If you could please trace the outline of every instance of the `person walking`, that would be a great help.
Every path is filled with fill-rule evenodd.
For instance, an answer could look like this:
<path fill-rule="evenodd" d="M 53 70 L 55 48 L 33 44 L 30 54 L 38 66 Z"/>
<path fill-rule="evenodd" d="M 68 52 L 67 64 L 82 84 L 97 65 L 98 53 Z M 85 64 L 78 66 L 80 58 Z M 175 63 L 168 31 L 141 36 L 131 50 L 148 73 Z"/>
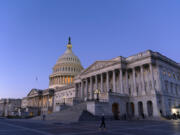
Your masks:
<path fill-rule="evenodd" d="M 99 129 L 102 129 L 102 127 L 105 131 L 106 127 L 104 114 L 102 114 L 101 121 L 101 123 Z"/>

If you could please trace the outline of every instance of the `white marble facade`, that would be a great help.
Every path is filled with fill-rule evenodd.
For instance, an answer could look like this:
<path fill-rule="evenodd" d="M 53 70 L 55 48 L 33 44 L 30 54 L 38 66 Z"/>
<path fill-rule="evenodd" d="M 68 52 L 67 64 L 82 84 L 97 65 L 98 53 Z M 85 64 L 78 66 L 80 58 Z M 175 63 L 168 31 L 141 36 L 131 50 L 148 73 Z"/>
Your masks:
<path fill-rule="evenodd" d="M 73 84 L 70 85 L 61 87 L 57 87 L 55 90 L 54 99 L 54 109 L 53 107 L 54 112 L 56 112 L 60 111 L 60 106 L 62 105 L 73 106 L 74 104 L 73 100 L 75 99 L 75 88 Z"/>
<path fill-rule="evenodd" d="M 49 87 L 52 88 L 53 93 L 51 96 L 52 104 L 51 108 L 53 112 L 61 110 L 61 105 L 65 105 L 72 106 L 79 103 L 83 102 L 87 103 L 87 110 L 95 115 L 100 115 L 103 113 L 106 115 L 112 115 L 114 111 L 118 111 L 120 116 L 141 117 L 155 117 L 166 116 L 171 114 L 171 108 L 175 107 L 180 106 L 180 65 L 174 61 L 159 53 L 148 50 L 126 58 L 121 56 L 109 60 L 97 61 L 84 70 L 78 57 L 73 54 L 72 50 L 72 46 L 69 37 L 69 42 L 67 45 L 67 49 L 65 53 L 59 58 L 56 64 L 53 69 L 53 72 L 50 76 L 50 83 Z M 39 109 L 44 107 L 40 104 Z M 48 104 L 47 103 L 43 100 L 44 104 Z M 29 100 L 27 104 L 30 104 Z M 48 97 L 46 100 L 49 101 Z"/>
<path fill-rule="evenodd" d="M 162 115 L 170 115 L 172 107 L 180 105 L 180 68 L 179 64 L 164 56 L 157 52 L 154 52 L 148 49 L 147 51 L 125 58 L 121 56 L 110 60 L 101 61 L 97 61 L 86 69 L 85 69 L 77 76 L 76 76 L 74 81 L 75 83 L 76 96 L 83 101 L 87 101 L 87 106 L 90 112 L 94 113 L 95 115 L 99 115 L 103 113 L 110 115 L 112 114 L 112 109 L 114 104 L 117 104 L 120 115 L 129 115 L 137 117 L 144 115 L 148 117 L 158 117 Z M 100 92 L 99 95 L 100 97 L 99 102 L 95 102 L 97 94 L 94 92 L 98 90 Z M 109 95 L 106 101 L 101 99 L 101 94 Z"/>
<path fill-rule="evenodd" d="M 4 117 L 10 116 L 14 116 L 19 115 L 18 110 L 21 106 L 21 99 L 11 99 L 5 98 L 7 99 L 0 99 L 0 116 L 6 116 Z"/>

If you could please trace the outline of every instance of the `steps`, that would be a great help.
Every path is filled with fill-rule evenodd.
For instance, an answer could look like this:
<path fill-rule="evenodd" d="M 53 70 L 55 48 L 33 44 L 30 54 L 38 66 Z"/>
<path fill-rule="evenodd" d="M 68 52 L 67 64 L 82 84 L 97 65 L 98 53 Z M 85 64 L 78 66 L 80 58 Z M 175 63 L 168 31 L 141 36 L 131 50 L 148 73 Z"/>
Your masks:
<path fill-rule="evenodd" d="M 47 115 L 46 116 L 45 120 L 52 121 L 56 121 L 64 123 L 68 123 L 75 122 L 79 121 L 80 119 L 84 119 L 84 116 L 94 117 L 92 116 L 90 116 L 92 115 L 85 110 L 87 110 L 86 107 L 87 109 L 86 103 L 81 103 L 79 104 L 78 104 L 63 110 L 59 112 L 55 112 Z M 41 120 L 42 118 L 43 117 L 40 116 L 32 118 L 32 120 Z"/>

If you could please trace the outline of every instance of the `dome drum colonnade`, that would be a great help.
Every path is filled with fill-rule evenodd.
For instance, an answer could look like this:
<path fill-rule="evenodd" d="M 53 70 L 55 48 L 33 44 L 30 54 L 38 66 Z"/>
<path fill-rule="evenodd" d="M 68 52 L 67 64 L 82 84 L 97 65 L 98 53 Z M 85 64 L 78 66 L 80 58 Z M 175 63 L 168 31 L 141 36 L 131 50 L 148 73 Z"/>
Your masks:
<path fill-rule="evenodd" d="M 72 51 L 72 46 L 70 37 L 69 36 L 69 41 L 67 45 L 67 49 L 63 55 L 59 58 L 57 62 L 53 68 L 53 72 L 51 76 L 50 74 L 49 81 L 50 79 L 49 87 L 51 88 L 64 86 L 70 84 L 72 84 L 74 81 L 74 76 L 76 76 L 83 68 L 78 57 L 74 55 L 74 53 Z"/>

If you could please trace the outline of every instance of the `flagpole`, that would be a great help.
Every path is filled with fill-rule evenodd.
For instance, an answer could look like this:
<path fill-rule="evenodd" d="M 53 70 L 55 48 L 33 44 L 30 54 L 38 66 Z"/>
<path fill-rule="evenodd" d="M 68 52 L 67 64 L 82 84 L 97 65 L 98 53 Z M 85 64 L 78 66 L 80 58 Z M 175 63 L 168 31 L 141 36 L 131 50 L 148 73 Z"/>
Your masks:
<path fill-rule="evenodd" d="M 36 75 L 35 82 L 35 88 L 38 89 L 38 77 Z"/>

